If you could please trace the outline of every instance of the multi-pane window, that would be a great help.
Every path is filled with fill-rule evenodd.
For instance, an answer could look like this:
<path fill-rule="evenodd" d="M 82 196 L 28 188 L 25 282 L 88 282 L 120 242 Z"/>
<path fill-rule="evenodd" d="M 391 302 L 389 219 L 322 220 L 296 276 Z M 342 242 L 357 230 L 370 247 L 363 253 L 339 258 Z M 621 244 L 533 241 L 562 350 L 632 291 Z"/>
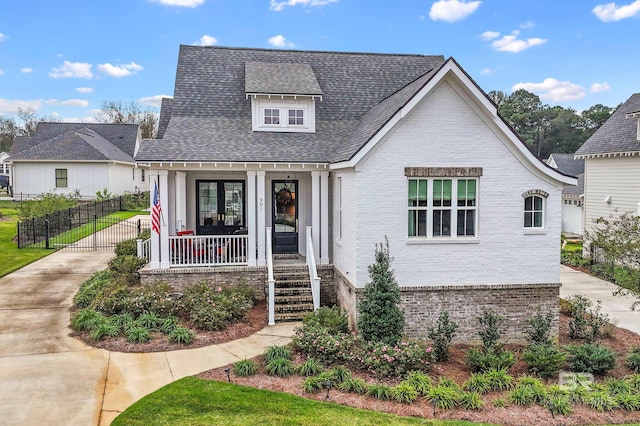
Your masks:
<path fill-rule="evenodd" d="M 544 199 L 540 196 L 536 195 L 533 195 L 525 197 L 524 202 L 524 228 L 544 228 Z"/>
<path fill-rule="evenodd" d="M 56 187 L 68 187 L 67 170 L 68 169 L 55 169 L 55 183 Z"/>
<path fill-rule="evenodd" d="M 303 126 L 304 124 L 304 110 L 300 109 L 289 109 L 288 112 L 288 119 L 289 123 L 287 123 L 291 126 Z"/>
<path fill-rule="evenodd" d="M 276 108 L 265 108 L 264 111 L 264 124 L 267 125 L 279 125 L 280 123 L 280 110 Z"/>
<path fill-rule="evenodd" d="M 144 182 L 145 180 L 145 169 L 141 169 L 141 181 Z"/>
<path fill-rule="evenodd" d="M 477 226 L 477 179 L 408 179 L 408 237 L 475 237 Z"/>

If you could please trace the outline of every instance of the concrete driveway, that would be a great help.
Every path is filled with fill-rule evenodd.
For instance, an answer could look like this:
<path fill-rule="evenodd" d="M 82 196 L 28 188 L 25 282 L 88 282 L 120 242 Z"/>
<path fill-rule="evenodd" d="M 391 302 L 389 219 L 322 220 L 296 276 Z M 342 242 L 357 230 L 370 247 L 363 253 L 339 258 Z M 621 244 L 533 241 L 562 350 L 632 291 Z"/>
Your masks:
<path fill-rule="evenodd" d="M 84 252 L 62 251 L 57 252 L 0 279 L 0 425 L 109 425 L 118 414 L 142 397 L 177 379 L 261 354 L 267 346 L 287 344 L 297 323 L 286 323 L 266 328 L 252 336 L 223 344 L 196 349 L 146 354 L 126 354 L 92 348 L 68 335 L 71 331 L 68 327 L 73 296 L 82 282 L 89 278 L 92 273 L 105 268 L 113 252 Z"/>

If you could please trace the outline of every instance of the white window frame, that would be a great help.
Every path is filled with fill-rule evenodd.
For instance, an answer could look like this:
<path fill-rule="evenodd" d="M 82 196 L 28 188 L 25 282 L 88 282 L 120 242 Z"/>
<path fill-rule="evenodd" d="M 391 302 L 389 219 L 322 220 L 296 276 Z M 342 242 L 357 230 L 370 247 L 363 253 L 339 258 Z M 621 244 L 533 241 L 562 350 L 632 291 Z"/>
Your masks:
<path fill-rule="evenodd" d="M 539 194 L 530 194 L 525 196 L 523 200 L 523 226 L 525 230 L 544 230 L 546 222 L 546 198 Z M 540 226 L 535 226 L 535 215 L 540 213 Z M 541 205 L 540 209 L 536 209 L 535 202 L 537 198 L 541 201 Z M 531 197 L 531 209 L 528 210 L 526 207 L 527 201 Z M 527 214 L 531 214 L 531 220 L 528 225 L 526 218 Z"/>
<path fill-rule="evenodd" d="M 66 168 L 56 168 L 55 170 L 54 168 L 55 187 L 58 188 L 68 188 L 68 169 Z M 58 177 L 58 172 L 59 170 L 61 175 L 63 171 L 64 173 L 64 177 Z M 65 185 L 59 184 L 59 179 L 60 181 L 64 180 Z"/>
<path fill-rule="evenodd" d="M 311 97 L 299 96 L 278 96 L 260 95 L 251 98 L 252 106 L 252 131 L 258 131 L 315 133 L 315 99 Z M 274 109 L 279 111 L 279 124 L 265 124 L 265 111 Z M 302 111 L 303 125 L 289 124 L 289 110 Z"/>
<path fill-rule="evenodd" d="M 480 181 L 479 177 L 463 177 L 459 178 L 451 177 L 409 177 L 407 180 L 406 196 L 408 201 L 410 181 L 418 181 L 417 189 L 423 183 L 427 185 L 427 206 L 411 206 L 407 205 L 408 212 L 426 211 L 426 235 L 409 235 L 409 214 L 406 215 L 407 219 L 406 226 L 408 241 L 425 241 L 429 240 L 436 241 L 477 241 L 479 232 L 479 191 Z M 462 180 L 472 180 L 476 182 L 475 195 L 475 205 L 471 206 L 458 206 L 458 182 Z M 447 181 L 451 181 L 451 206 L 434 206 L 434 180 Z M 450 235 L 438 236 L 440 235 L 433 236 L 434 211 L 446 211 L 450 212 Z M 458 224 L 457 220 L 458 212 L 463 211 L 474 211 L 474 235 L 458 235 Z M 416 228 L 415 233 L 419 233 Z"/>

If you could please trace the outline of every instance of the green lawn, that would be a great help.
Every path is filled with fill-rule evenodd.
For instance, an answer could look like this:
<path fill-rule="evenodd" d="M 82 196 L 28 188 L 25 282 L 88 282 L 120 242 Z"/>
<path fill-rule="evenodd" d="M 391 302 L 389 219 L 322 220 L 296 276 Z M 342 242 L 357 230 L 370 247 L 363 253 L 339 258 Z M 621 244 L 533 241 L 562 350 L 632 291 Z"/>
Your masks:
<path fill-rule="evenodd" d="M 463 421 L 440 421 L 403 417 L 372 411 L 361 410 L 336 404 L 311 400 L 288 394 L 256 389 L 232 384 L 199 379 L 195 377 L 187 377 L 168 385 L 136 402 L 115 419 L 111 426 L 126 425 L 215 425 L 307 425 L 311 426 L 364 425 L 432 425 L 463 426 L 475 424 Z"/>
<path fill-rule="evenodd" d="M 0 264 L 0 277 L 4 276 L 49 254 L 56 250 L 50 249 L 32 249 L 28 248 L 18 249 L 17 243 L 13 241 L 17 234 L 17 226 L 18 218 L 16 209 L 2 207 L 0 210 L 0 252 L 3 260 Z M 126 219 L 141 214 L 141 212 L 131 211 L 124 211 L 114 213 L 108 216 Z M 88 235 L 85 229 L 85 232 L 77 232 L 77 240 Z"/>

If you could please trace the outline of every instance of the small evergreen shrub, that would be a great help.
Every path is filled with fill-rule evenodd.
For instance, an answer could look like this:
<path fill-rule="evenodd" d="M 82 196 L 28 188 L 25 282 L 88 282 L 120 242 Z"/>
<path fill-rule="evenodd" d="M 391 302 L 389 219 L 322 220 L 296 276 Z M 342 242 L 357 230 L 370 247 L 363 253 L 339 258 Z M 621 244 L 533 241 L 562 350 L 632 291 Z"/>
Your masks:
<path fill-rule="evenodd" d="M 329 371 L 329 375 L 330 373 L 334 378 L 337 383 L 341 383 L 345 381 L 350 380 L 352 377 L 352 372 L 345 366 L 341 365 L 336 367 Z"/>
<path fill-rule="evenodd" d="M 500 350 L 496 352 L 492 351 L 487 351 L 483 349 L 479 350 L 474 348 L 468 350 L 466 357 L 466 363 L 473 372 L 485 372 L 494 369 L 510 369 L 516 362 L 515 355 L 510 351 L 504 350 Z"/>
<path fill-rule="evenodd" d="M 161 325 L 162 325 L 163 321 L 155 312 L 146 312 L 140 315 L 136 321 L 136 324 L 141 327 L 143 327 L 151 331 L 155 331 L 159 330 Z"/>
<path fill-rule="evenodd" d="M 488 378 L 485 373 L 472 373 L 470 377 L 463 385 L 463 389 L 469 392 L 484 394 L 491 390 L 491 384 Z"/>
<path fill-rule="evenodd" d="M 629 384 L 633 392 L 636 393 L 640 394 L 640 374 L 632 374 L 632 375 L 625 378 L 625 379 Z"/>
<path fill-rule="evenodd" d="M 73 300 L 74 306 L 78 308 L 86 308 L 91 306 L 102 289 L 109 281 L 112 277 L 110 271 L 105 270 L 94 273 L 87 281 L 81 284 L 81 285 Z"/>
<path fill-rule="evenodd" d="M 596 344 L 586 343 L 582 345 L 568 345 L 565 349 L 567 353 L 567 361 L 572 371 L 585 372 L 589 372 L 595 375 L 604 375 L 610 370 L 614 368 L 616 364 L 615 359 L 615 355 L 612 350 L 604 346 Z"/>
<path fill-rule="evenodd" d="M 139 275 L 138 270 L 145 265 L 146 261 L 134 255 L 124 255 L 122 256 L 117 256 L 111 259 L 108 263 L 108 268 L 113 274 L 113 279 L 120 283 L 129 286 L 139 284 Z"/>
<path fill-rule="evenodd" d="M 264 369 L 267 374 L 286 378 L 291 376 L 295 372 L 295 367 L 292 361 L 288 359 L 284 358 L 274 358 L 267 362 Z"/>
<path fill-rule="evenodd" d="M 456 331 L 460 327 L 457 323 L 451 320 L 447 311 L 441 311 L 435 327 L 431 327 L 427 328 L 427 335 L 433 342 L 435 361 L 447 361 L 449 358 L 449 348 Z"/>
<path fill-rule="evenodd" d="M 501 349 L 500 340 L 505 331 L 504 326 L 504 317 L 490 310 L 483 310 L 481 317 L 477 318 L 480 326 L 478 334 L 482 341 L 484 350 L 486 351 L 497 352 Z"/>
<path fill-rule="evenodd" d="M 149 330 L 143 327 L 135 325 L 126 331 L 125 336 L 127 341 L 131 342 L 140 343 L 144 343 L 148 342 L 151 338 L 151 334 L 150 334 Z"/>
<path fill-rule="evenodd" d="M 120 332 L 120 327 L 115 323 L 107 319 L 100 322 L 93 328 L 90 336 L 92 340 L 99 341 L 106 337 L 116 337 Z"/>
<path fill-rule="evenodd" d="M 263 357 L 264 355 L 264 362 L 267 363 L 275 359 L 280 358 L 290 360 L 292 356 L 291 351 L 288 346 L 280 346 L 274 345 L 268 347 L 264 352 Z"/>
<path fill-rule="evenodd" d="M 390 393 L 391 399 L 401 403 L 409 404 L 415 401 L 418 397 L 418 392 L 410 384 L 402 383 L 390 388 Z"/>
<path fill-rule="evenodd" d="M 172 316 L 168 316 L 170 317 L 163 318 L 160 326 L 159 329 L 162 333 L 166 334 L 170 334 L 174 329 L 178 327 L 178 322 L 176 318 Z"/>
<path fill-rule="evenodd" d="M 296 329 L 293 339 L 293 346 L 308 356 L 314 358 L 327 365 L 336 363 L 351 362 L 355 343 L 355 338 L 353 334 L 339 333 L 332 333 L 329 329 L 304 326 Z"/>
<path fill-rule="evenodd" d="M 571 402 L 568 396 L 564 395 L 557 395 L 557 394 L 549 397 L 544 405 L 553 415 L 559 414 L 565 416 L 569 415 L 573 411 Z"/>
<path fill-rule="evenodd" d="M 527 365 L 529 373 L 541 377 L 550 377 L 556 374 L 564 364 L 565 360 L 565 356 L 555 345 L 537 344 L 533 344 L 525 349 L 522 356 Z"/>
<path fill-rule="evenodd" d="M 297 370 L 300 375 L 309 377 L 310 376 L 315 376 L 321 373 L 323 369 L 321 365 L 318 361 L 313 358 L 308 358 L 304 363 L 299 366 Z"/>
<path fill-rule="evenodd" d="M 117 256 L 123 256 L 127 255 L 132 256 L 137 256 L 137 243 L 136 239 L 129 239 L 116 243 L 114 251 Z"/>
<path fill-rule="evenodd" d="M 479 410 L 483 408 L 484 403 L 479 393 L 475 392 L 465 392 L 460 395 L 459 401 L 459 405 L 463 408 L 469 410 Z"/>
<path fill-rule="evenodd" d="M 586 297 L 582 295 L 575 295 L 570 298 L 571 306 L 571 318 L 569 322 L 569 337 L 573 339 L 585 339 L 588 343 L 592 343 L 602 337 L 605 332 L 606 328 L 610 323 L 610 319 L 608 315 L 600 312 L 601 308 L 601 301 L 597 302 L 595 308 L 592 307 L 593 303 Z"/>
<path fill-rule="evenodd" d="M 193 343 L 195 336 L 194 332 L 189 329 L 185 327 L 179 326 L 175 326 L 172 330 L 168 335 L 168 337 L 171 342 L 185 345 L 189 345 Z"/>
<path fill-rule="evenodd" d="M 606 411 L 610 411 L 617 407 L 617 403 L 615 398 L 610 395 L 605 391 L 594 391 L 589 394 L 585 403 L 588 406 L 598 411 L 602 412 Z"/>
<path fill-rule="evenodd" d="M 239 377 L 245 377 L 255 375 L 258 369 L 258 365 L 254 360 L 244 359 L 246 360 L 239 361 L 234 364 L 233 369 L 234 374 Z"/>
<path fill-rule="evenodd" d="M 375 384 L 369 385 L 364 395 L 370 396 L 382 400 L 387 400 L 391 399 L 391 388 L 386 384 L 381 384 L 377 383 Z"/>
<path fill-rule="evenodd" d="M 414 387 L 420 396 L 426 396 L 427 393 L 432 386 L 432 382 L 430 377 L 420 371 L 410 371 L 403 382 L 410 385 Z"/>
<path fill-rule="evenodd" d="M 415 341 L 402 342 L 397 345 L 389 345 L 381 342 L 368 344 L 364 352 L 355 359 L 372 372 L 381 377 L 402 376 L 413 370 L 419 370 L 425 372 L 430 371 L 433 361 L 433 355 L 430 347 L 426 347 Z"/>
<path fill-rule="evenodd" d="M 303 388 L 304 392 L 309 393 L 315 393 L 325 388 L 326 381 L 322 380 L 322 378 L 318 377 L 306 377 L 303 383 Z"/>
<path fill-rule="evenodd" d="M 348 333 L 348 318 L 345 310 L 335 306 L 331 307 L 320 307 L 315 311 L 304 316 L 302 320 L 303 322 L 303 328 L 321 329 L 325 329 L 333 334 Z"/>
<path fill-rule="evenodd" d="M 626 366 L 637 373 L 640 372 L 640 347 L 633 347 L 629 353 L 627 354 L 626 361 Z"/>
<path fill-rule="evenodd" d="M 497 408 L 506 408 L 508 405 L 506 400 L 501 397 L 497 397 L 492 401 L 492 405 Z"/>
<path fill-rule="evenodd" d="M 350 378 L 345 380 L 338 384 L 338 389 L 344 392 L 349 392 L 359 394 L 365 394 L 367 389 L 366 383 L 363 379 L 359 378 Z"/>
<path fill-rule="evenodd" d="M 543 382 L 539 379 L 531 376 L 524 375 L 519 377 L 516 381 L 516 387 L 526 388 L 530 389 L 533 395 L 533 399 L 535 403 L 542 404 L 548 397 L 546 388 Z"/>
<path fill-rule="evenodd" d="M 624 379 L 611 377 L 605 378 L 604 384 L 605 388 L 610 395 L 615 396 L 623 394 L 627 394 L 631 392 L 631 385 Z"/>
<path fill-rule="evenodd" d="M 456 406 L 461 396 L 459 390 L 451 387 L 439 385 L 438 386 L 432 387 L 427 394 L 426 398 L 434 407 L 434 409 L 440 409 L 445 410 L 450 409 Z"/>
<path fill-rule="evenodd" d="M 535 402 L 535 397 L 533 391 L 528 387 L 519 386 L 510 391 L 508 399 L 510 403 L 524 406 L 529 405 Z"/>
<path fill-rule="evenodd" d="M 78 311 L 73 314 L 71 318 L 71 327 L 76 331 L 91 331 L 97 327 L 100 324 L 105 321 L 104 315 L 97 311 L 93 309 L 86 308 Z"/>
<path fill-rule="evenodd" d="M 621 394 L 615 396 L 615 401 L 617 406 L 627 411 L 640 411 L 640 397 L 636 394 L 629 393 L 625 393 Z"/>
<path fill-rule="evenodd" d="M 489 381 L 490 389 L 496 391 L 500 391 L 507 390 L 512 388 L 514 383 L 514 378 L 507 373 L 507 369 L 504 368 L 500 369 L 493 369 L 488 371 L 484 373 Z"/>
<path fill-rule="evenodd" d="M 368 342 L 381 342 L 392 346 L 398 343 L 401 339 L 405 322 L 405 318 L 400 306 L 400 290 L 394 276 L 391 266 L 392 259 L 389 253 L 388 239 L 385 245 L 376 246 L 375 253 L 375 262 L 368 267 L 369 274 L 371 279 L 365 286 L 361 300 L 358 304 L 358 328 L 363 339 Z"/>
<path fill-rule="evenodd" d="M 527 321 L 526 330 L 525 328 L 527 342 L 531 345 L 543 345 L 547 346 L 551 345 L 551 331 L 553 319 L 553 315 L 550 311 L 545 314 L 538 310 L 534 317 Z"/>

